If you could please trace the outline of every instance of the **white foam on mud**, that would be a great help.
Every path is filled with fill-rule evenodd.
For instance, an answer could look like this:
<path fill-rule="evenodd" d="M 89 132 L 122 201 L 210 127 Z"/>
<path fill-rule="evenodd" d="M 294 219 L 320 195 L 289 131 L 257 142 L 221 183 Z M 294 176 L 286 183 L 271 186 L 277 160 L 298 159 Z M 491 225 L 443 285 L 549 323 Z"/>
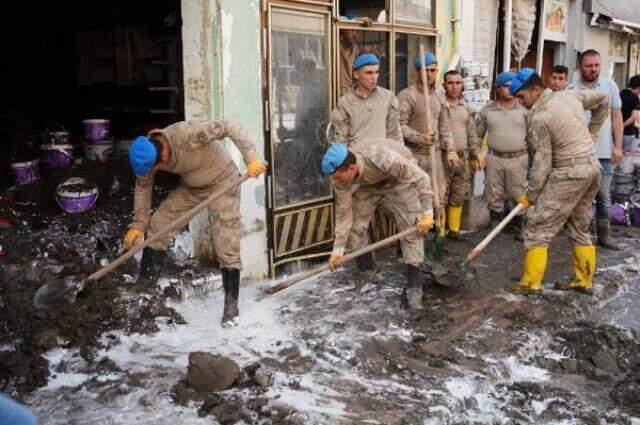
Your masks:
<path fill-rule="evenodd" d="M 188 231 L 183 231 L 178 233 L 174 239 L 173 245 L 170 250 L 178 264 L 184 262 L 185 260 L 194 256 L 194 251 L 195 251 L 193 239 Z"/>

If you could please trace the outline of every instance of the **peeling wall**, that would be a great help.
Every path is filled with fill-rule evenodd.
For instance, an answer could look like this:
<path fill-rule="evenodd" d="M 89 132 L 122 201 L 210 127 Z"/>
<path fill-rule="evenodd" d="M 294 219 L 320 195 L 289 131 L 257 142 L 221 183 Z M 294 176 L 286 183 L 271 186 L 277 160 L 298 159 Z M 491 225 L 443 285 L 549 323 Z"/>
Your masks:
<path fill-rule="evenodd" d="M 259 0 L 182 0 L 184 77 L 185 85 L 185 111 L 187 119 L 230 119 L 240 123 L 253 141 L 259 154 L 264 155 L 263 119 L 261 85 L 260 46 L 260 27 Z M 243 185 L 241 207 L 243 234 L 241 249 L 243 265 L 243 278 L 260 279 L 268 274 L 265 192 L 266 191 L 264 178 L 250 180 Z M 207 214 L 201 214 L 190 223 L 190 229 L 194 242 L 196 254 L 201 257 L 213 257 Z M 242 157 L 231 141 L 226 140 L 225 145 L 242 172 L 246 169 Z"/>

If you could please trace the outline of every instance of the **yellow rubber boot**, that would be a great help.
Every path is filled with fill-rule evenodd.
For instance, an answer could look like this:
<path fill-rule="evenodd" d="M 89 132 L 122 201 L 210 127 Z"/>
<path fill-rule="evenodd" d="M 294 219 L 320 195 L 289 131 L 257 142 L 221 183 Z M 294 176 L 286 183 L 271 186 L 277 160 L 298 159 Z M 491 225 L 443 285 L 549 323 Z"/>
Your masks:
<path fill-rule="evenodd" d="M 546 269 L 547 257 L 547 247 L 538 247 L 527 250 L 525 253 L 525 266 L 523 275 L 520 281 L 509 288 L 511 292 L 529 295 L 537 295 L 542 293 L 542 281 Z"/>
<path fill-rule="evenodd" d="M 562 284 L 562 283 L 556 285 L 556 289 L 565 290 L 573 290 L 591 295 L 593 294 L 593 279 L 596 269 L 596 248 L 592 245 L 573 246 L 574 279 L 567 283 Z"/>
<path fill-rule="evenodd" d="M 444 237 L 446 233 L 446 226 L 447 222 L 446 218 L 446 214 L 442 213 L 444 214 L 441 214 L 440 221 L 439 236 Z"/>
<path fill-rule="evenodd" d="M 460 231 L 462 214 L 462 206 L 448 206 L 447 210 L 449 231 L 449 239 L 459 240 L 460 236 L 459 231 Z"/>

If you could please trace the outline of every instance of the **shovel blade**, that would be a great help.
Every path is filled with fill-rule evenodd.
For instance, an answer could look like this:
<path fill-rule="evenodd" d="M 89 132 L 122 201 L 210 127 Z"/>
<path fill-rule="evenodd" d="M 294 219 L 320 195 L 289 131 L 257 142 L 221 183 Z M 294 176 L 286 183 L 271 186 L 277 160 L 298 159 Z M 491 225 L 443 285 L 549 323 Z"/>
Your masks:
<path fill-rule="evenodd" d="M 52 281 L 40 287 L 36 292 L 33 299 L 34 307 L 41 309 L 48 309 L 53 308 L 62 304 L 71 303 L 75 302 L 77 294 L 84 286 L 84 281 L 74 276 L 68 276 L 64 278 Z"/>

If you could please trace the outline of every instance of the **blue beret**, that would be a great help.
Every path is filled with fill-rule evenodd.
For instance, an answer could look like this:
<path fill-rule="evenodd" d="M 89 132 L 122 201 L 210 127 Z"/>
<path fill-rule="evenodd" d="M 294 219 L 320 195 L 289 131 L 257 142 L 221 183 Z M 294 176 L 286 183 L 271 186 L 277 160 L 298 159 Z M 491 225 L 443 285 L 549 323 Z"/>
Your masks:
<path fill-rule="evenodd" d="M 347 10 L 344 15 L 347 19 L 352 20 L 358 18 L 357 14 L 353 11 L 351 10 Z"/>
<path fill-rule="evenodd" d="M 323 173 L 328 174 L 333 174 L 344 162 L 348 154 L 348 150 L 346 146 L 342 144 L 336 143 L 330 146 L 327 150 L 322 159 L 322 169 Z"/>
<path fill-rule="evenodd" d="M 136 175 L 141 175 L 148 174 L 153 168 L 156 162 L 157 154 L 154 144 L 146 137 L 142 136 L 138 136 L 132 143 L 129 148 L 129 159 L 133 170 Z"/>
<path fill-rule="evenodd" d="M 510 91 L 511 95 L 515 95 L 529 80 L 536 72 L 531 68 L 524 68 L 517 72 L 513 78 L 511 82 Z"/>
<path fill-rule="evenodd" d="M 426 53 L 424 58 L 425 62 L 425 66 L 428 66 L 433 64 L 437 64 L 437 59 L 433 53 L 429 52 L 427 53 Z M 414 61 L 414 67 L 416 70 L 420 70 L 421 65 L 419 56 L 417 56 Z"/>
<path fill-rule="evenodd" d="M 515 75 L 516 74 L 508 71 L 506 71 L 501 73 L 497 76 L 495 84 L 498 89 L 508 83 L 510 84 L 512 80 Z"/>
<path fill-rule="evenodd" d="M 379 65 L 379 61 L 376 55 L 371 53 L 365 53 L 360 55 L 355 59 L 353 67 L 353 72 L 365 66 L 370 65 Z"/>

